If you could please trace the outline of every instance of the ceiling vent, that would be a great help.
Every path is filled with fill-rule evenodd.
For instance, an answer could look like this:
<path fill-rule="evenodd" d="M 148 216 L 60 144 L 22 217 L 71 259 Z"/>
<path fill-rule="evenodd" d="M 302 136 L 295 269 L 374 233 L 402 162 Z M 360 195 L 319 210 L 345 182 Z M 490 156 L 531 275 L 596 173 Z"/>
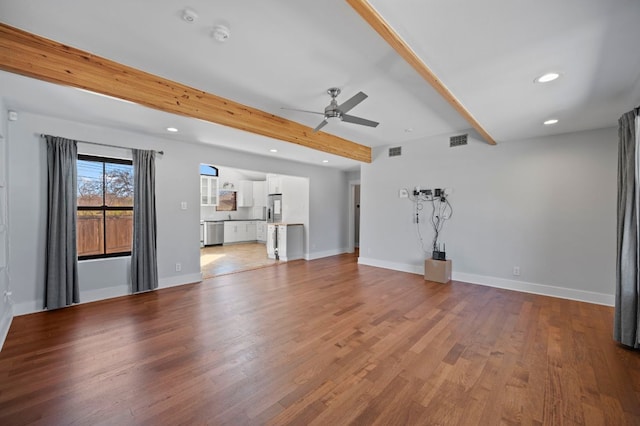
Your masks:
<path fill-rule="evenodd" d="M 401 147 L 392 147 L 394 148 L 389 148 L 389 157 L 401 156 L 402 152 L 400 151 L 402 151 Z"/>
<path fill-rule="evenodd" d="M 454 147 L 463 145 L 467 145 L 468 141 L 468 134 L 462 134 L 464 135 L 459 135 L 450 137 L 450 147 Z"/>

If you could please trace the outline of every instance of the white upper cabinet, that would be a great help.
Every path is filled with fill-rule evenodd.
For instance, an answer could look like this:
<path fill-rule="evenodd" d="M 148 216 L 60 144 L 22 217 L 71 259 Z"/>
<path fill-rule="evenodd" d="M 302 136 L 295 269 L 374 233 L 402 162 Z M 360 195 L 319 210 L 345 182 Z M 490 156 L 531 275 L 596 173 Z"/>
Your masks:
<path fill-rule="evenodd" d="M 253 207 L 265 207 L 267 204 L 267 181 L 253 181 Z"/>
<path fill-rule="evenodd" d="M 276 175 L 268 175 L 268 194 L 278 194 L 282 193 L 282 176 Z"/>
<path fill-rule="evenodd" d="M 201 175 L 201 206 L 218 206 L 218 178 L 213 176 Z"/>
<path fill-rule="evenodd" d="M 251 207 L 254 205 L 253 196 L 253 183 L 254 182 L 250 181 L 243 180 L 239 182 L 237 194 L 237 207 Z"/>

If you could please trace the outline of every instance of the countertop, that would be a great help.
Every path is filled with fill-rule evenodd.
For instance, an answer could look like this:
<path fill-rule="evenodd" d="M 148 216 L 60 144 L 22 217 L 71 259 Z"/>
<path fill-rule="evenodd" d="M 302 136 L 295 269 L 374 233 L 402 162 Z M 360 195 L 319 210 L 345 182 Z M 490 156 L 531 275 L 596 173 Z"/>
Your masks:
<path fill-rule="evenodd" d="M 246 221 L 261 221 L 263 222 L 267 220 L 265 219 L 234 219 L 228 220 L 230 219 L 225 219 L 223 220 L 201 220 L 201 223 L 208 222 L 221 222 L 219 223 L 226 222 Z"/>

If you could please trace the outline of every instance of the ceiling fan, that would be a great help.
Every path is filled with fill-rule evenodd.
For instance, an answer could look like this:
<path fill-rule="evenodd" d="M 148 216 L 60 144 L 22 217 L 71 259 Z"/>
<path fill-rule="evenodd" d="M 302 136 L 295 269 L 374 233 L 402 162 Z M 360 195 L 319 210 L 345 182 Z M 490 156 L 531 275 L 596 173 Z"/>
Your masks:
<path fill-rule="evenodd" d="M 326 125 L 331 119 L 338 119 L 342 121 L 371 127 L 375 127 L 380 123 L 355 116 L 345 114 L 368 97 L 365 93 L 360 92 L 338 106 L 336 98 L 342 91 L 338 88 L 331 88 L 326 91 L 331 97 L 330 104 L 325 108 L 324 113 L 299 109 L 283 108 L 284 109 L 303 112 L 323 115 L 324 119 L 312 132 L 316 132 Z"/>

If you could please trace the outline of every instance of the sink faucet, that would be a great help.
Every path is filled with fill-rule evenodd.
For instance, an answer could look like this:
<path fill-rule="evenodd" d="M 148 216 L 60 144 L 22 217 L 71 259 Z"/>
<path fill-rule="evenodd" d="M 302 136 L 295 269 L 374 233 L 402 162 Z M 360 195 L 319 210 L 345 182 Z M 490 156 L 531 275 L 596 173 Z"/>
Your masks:
<path fill-rule="evenodd" d="M 231 220 L 231 214 L 228 215 L 228 220 Z"/>

